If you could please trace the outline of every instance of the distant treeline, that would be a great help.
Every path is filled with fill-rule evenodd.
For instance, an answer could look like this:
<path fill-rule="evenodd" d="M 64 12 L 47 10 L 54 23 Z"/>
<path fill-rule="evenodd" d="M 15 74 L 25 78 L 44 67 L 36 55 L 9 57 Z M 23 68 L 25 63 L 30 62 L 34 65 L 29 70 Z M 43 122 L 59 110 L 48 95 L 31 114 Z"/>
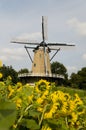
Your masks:
<path fill-rule="evenodd" d="M 76 73 L 72 73 L 70 77 L 70 79 L 68 79 L 68 75 L 66 67 L 62 64 L 58 62 L 55 62 L 51 63 L 51 72 L 55 74 L 60 74 L 64 76 L 64 82 L 62 82 L 63 85 L 68 86 L 73 88 L 77 88 L 86 90 L 86 67 L 84 67 Z M 31 72 L 26 68 L 23 68 L 18 71 L 15 70 L 15 68 L 14 70 L 12 66 L 8 66 L 4 65 L 1 67 L 0 68 L 0 73 L 4 74 L 3 75 L 3 76 L 0 80 L 4 81 L 4 79 L 5 81 L 7 77 L 10 76 L 12 77 L 12 81 L 14 84 L 18 82 L 19 81 L 21 80 L 18 78 L 18 74 L 23 73 L 27 73 Z"/>

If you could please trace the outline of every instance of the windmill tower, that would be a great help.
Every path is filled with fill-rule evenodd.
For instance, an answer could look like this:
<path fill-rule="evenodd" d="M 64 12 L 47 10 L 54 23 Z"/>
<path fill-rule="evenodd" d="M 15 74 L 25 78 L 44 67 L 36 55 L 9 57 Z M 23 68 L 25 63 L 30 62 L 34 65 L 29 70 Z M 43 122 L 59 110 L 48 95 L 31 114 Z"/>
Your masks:
<path fill-rule="evenodd" d="M 40 49 L 34 51 L 34 57 L 32 67 L 32 73 L 37 74 L 44 75 L 51 74 L 50 60 L 48 59 L 50 59 L 49 56 L 49 52 L 46 48 L 45 52 L 43 47 L 38 48 Z"/>
<path fill-rule="evenodd" d="M 41 42 L 40 46 L 36 46 L 38 47 L 34 50 L 34 57 L 32 67 L 32 73 L 37 74 L 43 75 L 47 75 L 51 74 L 50 60 L 49 56 L 49 52 L 50 52 L 47 46 L 46 45 L 45 40 L 47 40 L 47 17 L 43 16 L 42 17 L 42 37 L 43 41 Z"/>
<path fill-rule="evenodd" d="M 29 46 L 24 45 L 26 46 L 24 46 L 27 52 L 32 63 L 32 74 L 27 76 L 31 77 L 29 76 L 31 76 L 32 79 L 32 76 L 38 77 L 41 78 L 39 77 L 43 78 L 43 77 L 47 78 L 45 77 L 49 78 L 53 78 L 53 74 L 52 76 L 50 62 L 58 52 L 59 51 L 61 46 L 75 46 L 73 45 L 72 45 L 64 43 L 46 43 L 47 37 L 47 20 L 46 16 L 42 16 L 42 42 L 38 43 L 32 43 L 27 41 L 17 40 L 13 40 L 10 42 L 15 43 L 22 44 L 26 44 Z M 28 50 L 29 49 L 33 49 L 34 55 L 34 57 L 33 60 Z M 55 52 L 51 58 L 50 58 L 49 54 L 53 49 Z M 55 76 L 54 78 L 57 78 L 55 77 L 59 78 L 60 77 L 61 79 L 61 76 Z"/>

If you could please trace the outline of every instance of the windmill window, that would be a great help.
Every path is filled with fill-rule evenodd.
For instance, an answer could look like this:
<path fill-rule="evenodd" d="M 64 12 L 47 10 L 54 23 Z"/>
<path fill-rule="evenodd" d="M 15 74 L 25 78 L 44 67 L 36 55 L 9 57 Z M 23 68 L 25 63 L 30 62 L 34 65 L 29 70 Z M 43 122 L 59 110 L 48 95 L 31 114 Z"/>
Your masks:
<path fill-rule="evenodd" d="M 36 67 L 36 64 L 34 62 L 34 67 Z"/>

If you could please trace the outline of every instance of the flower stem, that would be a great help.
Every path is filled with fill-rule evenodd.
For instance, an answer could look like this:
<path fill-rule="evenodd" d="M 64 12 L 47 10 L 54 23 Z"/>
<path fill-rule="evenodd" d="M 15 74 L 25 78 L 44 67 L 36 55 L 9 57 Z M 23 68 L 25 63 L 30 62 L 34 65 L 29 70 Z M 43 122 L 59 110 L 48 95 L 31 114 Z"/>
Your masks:
<path fill-rule="evenodd" d="M 44 114 L 46 110 L 46 108 L 48 105 L 49 104 L 45 105 L 45 106 L 43 110 L 41 118 L 39 122 L 39 127 L 42 123 L 42 119 L 43 121 Z"/>
<path fill-rule="evenodd" d="M 26 108 L 23 113 L 19 118 L 16 124 L 15 125 L 16 129 L 18 125 L 21 121 L 23 117 L 27 110 L 31 108 L 33 105 L 32 104 L 27 107 Z"/>

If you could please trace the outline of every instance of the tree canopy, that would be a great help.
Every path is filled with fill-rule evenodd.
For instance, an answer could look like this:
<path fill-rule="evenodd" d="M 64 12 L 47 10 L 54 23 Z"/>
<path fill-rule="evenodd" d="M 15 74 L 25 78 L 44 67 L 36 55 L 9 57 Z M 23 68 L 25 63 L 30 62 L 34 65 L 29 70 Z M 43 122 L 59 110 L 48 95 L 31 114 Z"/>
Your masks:
<path fill-rule="evenodd" d="M 68 77 L 67 71 L 66 67 L 62 64 L 56 61 L 56 62 L 51 63 L 51 72 L 55 74 L 59 74 L 63 76 L 64 76 L 65 79 L 69 78 Z"/>
<path fill-rule="evenodd" d="M 82 89 L 85 89 L 86 91 L 86 67 L 83 68 L 76 73 L 77 74 L 73 73 L 71 74 L 70 81 L 71 86 L 74 87 Z"/>
<path fill-rule="evenodd" d="M 18 74 L 29 73 L 29 70 L 26 68 L 22 69 L 21 68 L 18 72 Z"/>
<path fill-rule="evenodd" d="M 3 75 L 2 80 L 6 80 L 8 76 L 11 76 L 12 80 L 13 83 L 17 83 L 19 79 L 18 80 L 18 75 L 17 71 L 16 71 L 11 67 L 13 66 L 8 66 L 2 65 L 4 66 L 0 67 L 0 71 Z"/>

